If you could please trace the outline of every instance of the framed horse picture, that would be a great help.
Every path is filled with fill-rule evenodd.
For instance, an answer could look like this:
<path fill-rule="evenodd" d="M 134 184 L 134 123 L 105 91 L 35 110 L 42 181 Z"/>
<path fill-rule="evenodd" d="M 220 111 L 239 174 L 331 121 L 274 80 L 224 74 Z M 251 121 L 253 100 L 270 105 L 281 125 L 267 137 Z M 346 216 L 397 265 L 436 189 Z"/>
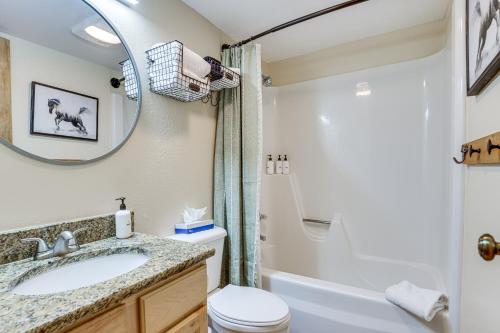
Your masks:
<path fill-rule="evenodd" d="M 36 135 L 40 135 L 83 140 L 98 141 L 98 114 L 99 102 L 98 98 L 59 88 L 36 82 L 32 82 L 31 89 L 31 120 L 30 133 Z"/>
<path fill-rule="evenodd" d="M 468 96 L 478 95 L 497 74 L 500 69 L 500 0 L 466 0 L 467 6 L 467 86 Z"/>

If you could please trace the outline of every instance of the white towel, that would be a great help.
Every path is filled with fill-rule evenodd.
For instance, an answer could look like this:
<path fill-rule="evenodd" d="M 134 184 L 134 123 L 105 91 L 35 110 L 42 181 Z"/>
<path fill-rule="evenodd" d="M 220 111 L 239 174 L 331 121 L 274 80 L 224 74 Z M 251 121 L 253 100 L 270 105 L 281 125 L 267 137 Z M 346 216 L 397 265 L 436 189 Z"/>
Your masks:
<path fill-rule="evenodd" d="M 190 73 L 192 73 L 199 78 L 205 78 L 211 71 L 211 65 L 207 62 L 200 56 L 184 46 L 183 51 L 183 67 L 185 72 L 187 71 Z"/>
<path fill-rule="evenodd" d="M 182 60 L 184 74 L 193 78 L 204 82 L 205 77 L 211 72 L 211 65 L 200 56 L 188 48 L 183 45 Z M 150 59 L 154 61 L 152 67 L 152 72 L 164 69 L 171 65 L 171 58 L 165 54 L 163 50 L 150 54 Z M 170 48 L 171 52 L 178 54 L 181 44 L 177 42 L 172 42 L 176 45 Z M 152 46 L 152 50 L 160 46 L 166 45 L 168 43 L 158 43 Z"/>
<path fill-rule="evenodd" d="M 438 312 L 447 309 L 448 305 L 448 299 L 446 295 L 439 291 L 420 288 L 407 281 L 403 281 L 386 289 L 385 294 L 385 298 L 390 302 L 421 318 L 425 319 L 427 321 L 431 321 Z"/>

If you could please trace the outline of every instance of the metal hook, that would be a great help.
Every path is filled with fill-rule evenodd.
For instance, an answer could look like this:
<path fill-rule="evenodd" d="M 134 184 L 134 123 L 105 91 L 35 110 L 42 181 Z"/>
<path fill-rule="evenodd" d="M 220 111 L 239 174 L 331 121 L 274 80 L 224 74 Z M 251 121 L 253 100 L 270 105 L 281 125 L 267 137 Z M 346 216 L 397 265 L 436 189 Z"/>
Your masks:
<path fill-rule="evenodd" d="M 487 145 L 488 154 L 490 155 L 492 150 L 496 149 L 500 149 L 500 145 L 496 145 L 492 144 L 491 138 L 490 140 L 489 138 Z"/>
<path fill-rule="evenodd" d="M 467 153 L 469 150 L 469 149 L 468 145 L 464 144 L 463 146 L 462 144 L 461 150 L 462 156 L 462 160 L 460 161 L 453 157 L 454 162 L 457 164 L 463 164 L 465 162 L 465 158 Z"/>
<path fill-rule="evenodd" d="M 476 149 L 473 148 L 472 145 L 470 145 L 469 150 L 469 157 L 472 157 L 473 154 L 476 153 L 480 154 L 481 153 L 481 149 L 480 148 Z"/>

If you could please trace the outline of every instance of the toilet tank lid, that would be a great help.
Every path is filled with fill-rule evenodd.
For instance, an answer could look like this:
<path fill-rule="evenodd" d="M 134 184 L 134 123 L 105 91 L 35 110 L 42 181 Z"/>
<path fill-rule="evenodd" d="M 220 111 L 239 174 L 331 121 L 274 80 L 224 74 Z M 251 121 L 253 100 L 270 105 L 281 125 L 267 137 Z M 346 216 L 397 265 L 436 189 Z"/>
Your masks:
<path fill-rule="evenodd" d="M 203 231 L 190 234 L 175 234 L 167 237 L 170 239 L 188 242 L 190 243 L 203 244 L 209 243 L 216 240 L 223 239 L 227 234 L 226 230 L 220 227 L 215 227 L 212 229 Z"/>

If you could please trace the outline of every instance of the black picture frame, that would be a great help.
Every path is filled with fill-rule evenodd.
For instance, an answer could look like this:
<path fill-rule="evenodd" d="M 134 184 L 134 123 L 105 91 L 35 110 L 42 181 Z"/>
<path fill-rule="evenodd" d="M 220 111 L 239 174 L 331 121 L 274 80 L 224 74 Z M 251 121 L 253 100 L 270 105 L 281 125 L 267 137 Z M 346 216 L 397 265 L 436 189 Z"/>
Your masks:
<path fill-rule="evenodd" d="M 68 139 L 75 140 L 80 140 L 98 142 L 99 126 L 99 100 L 98 98 L 73 91 L 38 82 L 32 80 L 31 87 L 30 130 L 30 134 L 35 135 Z M 78 136 L 76 135 L 68 135 L 53 133 L 43 132 L 35 129 L 35 119 L 37 112 L 36 108 L 37 96 L 37 87 L 43 87 L 64 93 L 95 101 L 95 137 L 86 137 L 82 134 Z M 47 108 L 48 111 L 48 105 Z"/>
<path fill-rule="evenodd" d="M 497 53 L 487 66 L 477 78 L 473 82 L 470 76 L 470 69 L 472 65 L 469 61 L 475 61 L 475 59 L 471 59 L 470 52 L 471 47 L 470 43 L 471 39 L 470 37 L 471 31 L 470 12 L 471 6 L 477 2 L 477 0 L 466 0 L 466 60 L 467 82 L 467 96 L 474 96 L 479 95 L 486 86 L 495 78 L 498 73 L 500 69 L 500 49 Z M 492 24 L 496 24 L 494 20 Z"/>

